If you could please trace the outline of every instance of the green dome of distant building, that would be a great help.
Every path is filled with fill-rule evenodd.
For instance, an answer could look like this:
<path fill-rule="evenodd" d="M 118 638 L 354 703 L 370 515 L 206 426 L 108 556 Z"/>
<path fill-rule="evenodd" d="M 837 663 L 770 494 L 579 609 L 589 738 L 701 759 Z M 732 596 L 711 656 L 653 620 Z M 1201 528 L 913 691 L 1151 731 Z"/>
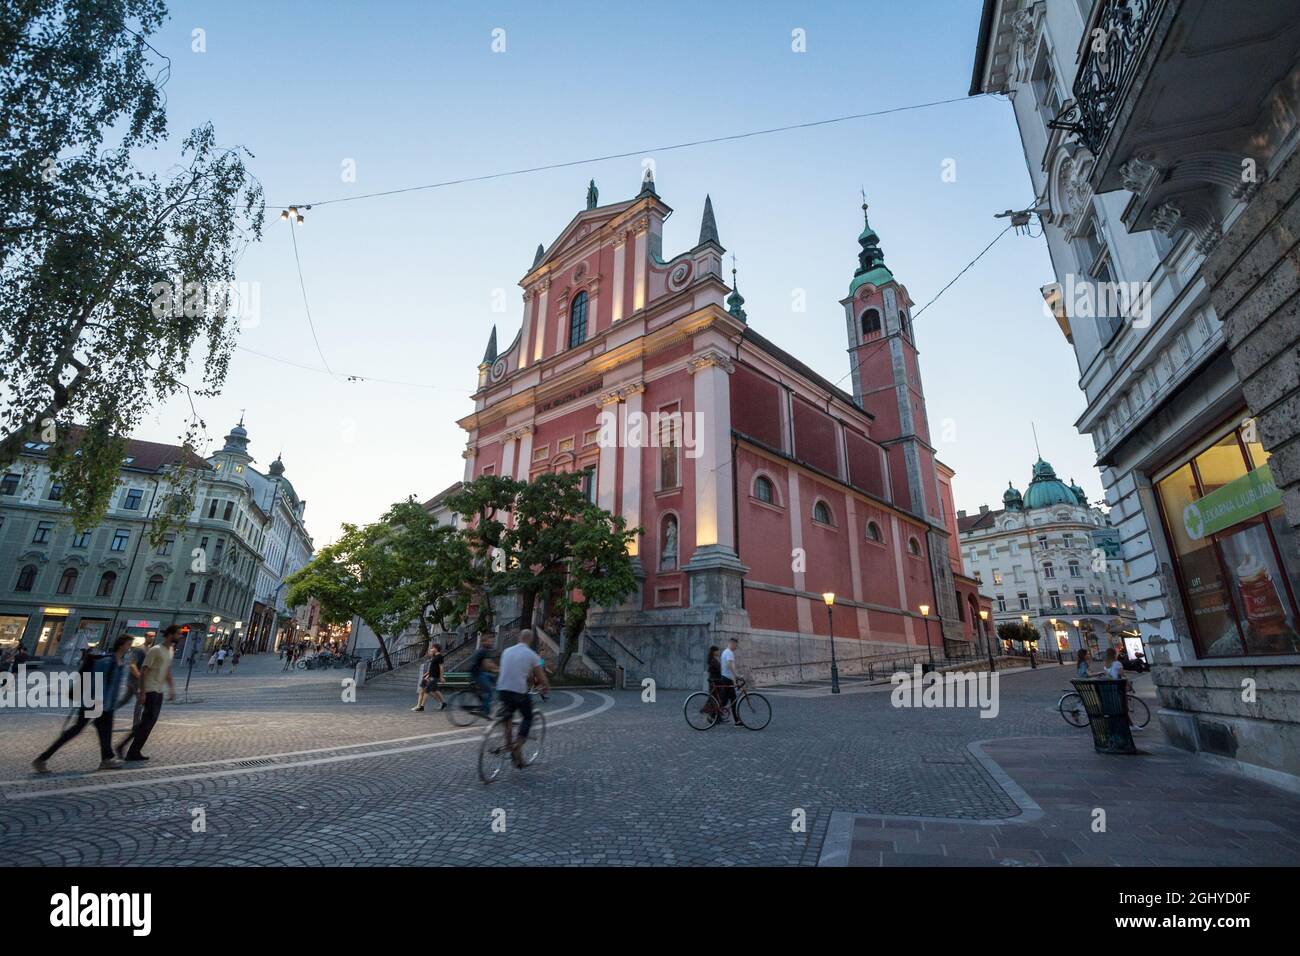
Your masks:
<path fill-rule="evenodd" d="M 1072 480 L 1069 487 L 1071 491 L 1076 497 L 1080 506 L 1088 507 L 1089 504 L 1086 492 Z"/>
<path fill-rule="evenodd" d="M 1016 511 L 1023 510 L 1024 505 L 1020 491 L 1014 488 L 1009 481 L 1008 489 L 1003 496 L 1004 507 L 1008 510 L 1012 510 Z"/>
<path fill-rule="evenodd" d="M 1081 498 L 1057 477 L 1051 465 L 1039 457 L 1033 467 L 1033 478 L 1023 497 L 1023 506 L 1026 510 L 1046 507 L 1061 504 L 1078 506 Z"/>

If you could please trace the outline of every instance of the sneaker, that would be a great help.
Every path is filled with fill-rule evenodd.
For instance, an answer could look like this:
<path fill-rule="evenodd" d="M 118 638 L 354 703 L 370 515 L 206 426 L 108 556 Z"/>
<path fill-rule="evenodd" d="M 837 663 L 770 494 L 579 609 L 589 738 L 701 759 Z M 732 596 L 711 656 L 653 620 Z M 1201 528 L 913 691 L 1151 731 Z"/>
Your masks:
<path fill-rule="evenodd" d="M 125 759 L 125 753 L 128 741 L 124 741 L 116 747 L 114 751 L 118 759 Z"/>
<path fill-rule="evenodd" d="M 422 706 L 416 706 L 411 708 L 411 712 L 422 712 L 426 709 Z"/>
<path fill-rule="evenodd" d="M 47 765 L 47 761 L 43 759 L 37 758 L 33 760 L 31 765 L 36 772 L 42 774 L 49 773 L 50 771 Z"/>
<path fill-rule="evenodd" d="M 139 762 L 146 761 L 150 759 L 148 756 L 141 754 L 133 756 L 129 754 L 124 759 L 127 763 L 134 762 Z"/>
<path fill-rule="evenodd" d="M 439 711 L 448 709 L 447 708 L 447 704 L 446 702 L 442 702 L 439 707 Z"/>
<path fill-rule="evenodd" d="M 120 768 L 123 762 L 115 757 L 102 760 L 97 769 L 100 770 L 107 770 Z"/>

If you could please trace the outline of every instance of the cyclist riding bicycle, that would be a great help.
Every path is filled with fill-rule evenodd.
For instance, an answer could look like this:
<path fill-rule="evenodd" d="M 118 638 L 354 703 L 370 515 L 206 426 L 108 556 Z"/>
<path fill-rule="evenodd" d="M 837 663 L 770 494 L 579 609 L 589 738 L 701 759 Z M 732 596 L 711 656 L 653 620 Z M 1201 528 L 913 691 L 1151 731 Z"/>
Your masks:
<path fill-rule="evenodd" d="M 501 654 L 497 689 L 501 702 L 501 714 L 506 747 L 511 753 L 515 766 L 521 768 L 526 765 L 521 752 L 533 722 L 533 705 L 528 692 L 530 683 L 539 686 L 544 699 L 549 689 L 549 684 L 540 658 L 533 648 L 535 638 L 532 629 L 524 629 L 520 631 L 519 642 Z M 517 739 L 513 739 L 512 719 L 516 710 L 520 712 L 521 718 Z"/>
<path fill-rule="evenodd" d="M 498 662 L 493 658 L 494 636 L 487 631 L 480 635 L 479 646 L 471 659 L 468 670 L 471 684 L 479 696 L 482 714 L 486 716 L 490 716 L 490 706 L 493 689 L 493 674 L 499 670 Z"/>

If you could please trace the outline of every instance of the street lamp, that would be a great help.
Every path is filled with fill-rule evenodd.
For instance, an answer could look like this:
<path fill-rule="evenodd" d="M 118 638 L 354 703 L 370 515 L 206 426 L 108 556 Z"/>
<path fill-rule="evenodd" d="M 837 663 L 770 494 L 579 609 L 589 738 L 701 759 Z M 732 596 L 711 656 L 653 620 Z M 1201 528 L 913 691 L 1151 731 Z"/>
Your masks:
<path fill-rule="evenodd" d="M 930 606 L 926 604 L 920 604 L 919 610 L 924 619 L 925 633 L 929 663 L 928 662 L 927 672 L 933 671 L 934 667 L 934 663 L 928 630 L 928 618 Z"/>
<path fill-rule="evenodd" d="M 832 656 L 831 669 L 832 686 L 830 691 L 834 694 L 840 693 L 838 669 L 835 650 L 833 627 L 833 616 L 832 611 L 835 599 L 835 592 L 823 592 L 823 598 L 828 610 L 828 624 Z"/>
<path fill-rule="evenodd" d="M 1027 635 L 1029 625 L 1030 615 L 1026 613 L 1021 614 L 1022 625 L 1024 629 L 1021 635 Z M 1027 645 L 1028 641 L 1021 641 Z"/>
<path fill-rule="evenodd" d="M 992 653 L 991 638 L 988 621 L 989 621 L 989 610 L 982 609 L 978 612 L 981 620 L 984 634 L 986 649 L 989 658 L 990 672 L 995 670 L 995 661 Z"/>

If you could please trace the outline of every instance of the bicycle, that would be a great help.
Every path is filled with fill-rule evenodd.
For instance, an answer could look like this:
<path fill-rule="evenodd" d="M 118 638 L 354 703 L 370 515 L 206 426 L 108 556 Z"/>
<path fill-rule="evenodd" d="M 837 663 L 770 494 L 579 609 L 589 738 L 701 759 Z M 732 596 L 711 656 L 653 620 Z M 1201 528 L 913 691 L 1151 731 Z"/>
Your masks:
<path fill-rule="evenodd" d="M 756 731 L 764 729 L 771 720 L 771 705 L 765 696 L 748 691 L 746 680 L 737 677 L 734 687 L 736 697 L 734 708 L 738 723 L 748 729 Z M 721 685 L 715 685 L 714 690 L 697 692 L 687 697 L 683 710 L 688 725 L 697 730 L 708 730 L 720 721 L 729 705 L 723 704 L 717 690 Z"/>
<path fill-rule="evenodd" d="M 477 720 L 491 720 L 491 696 L 486 709 L 483 704 L 480 695 L 475 687 L 471 686 L 462 689 L 453 694 L 447 702 L 448 717 L 454 725 L 460 727 L 467 727 L 471 725 Z"/>
<path fill-rule="evenodd" d="M 1086 710 L 1078 692 L 1068 692 L 1061 697 L 1058 703 L 1058 710 L 1067 723 L 1080 728 L 1087 726 L 1089 722 Z M 1134 693 L 1131 687 L 1127 690 L 1129 722 L 1135 729 L 1142 729 L 1146 727 L 1150 719 L 1149 707 Z"/>
<path fill-rule="evenodd" d="M 486 784 L 491 784 L 512 761 L 512 754 L 505 742 L 505 729 L 506 719 L 502 714 L 493 719 L 485 732 L 480 748 L 478 767 L 480 779 Z M 546 730 L 546 719 L 538 704 L 548 699 L 532 689 L 528 694 L 533 703 L 533 717 L 529 735 L 523 743 L 521 754 L 525 766 L 532 766 L 542 754 Z M 522 714 L 517 712 L 511 716 L 511 740 L 518 741 L 518 729 L 522 722 Z"/>

